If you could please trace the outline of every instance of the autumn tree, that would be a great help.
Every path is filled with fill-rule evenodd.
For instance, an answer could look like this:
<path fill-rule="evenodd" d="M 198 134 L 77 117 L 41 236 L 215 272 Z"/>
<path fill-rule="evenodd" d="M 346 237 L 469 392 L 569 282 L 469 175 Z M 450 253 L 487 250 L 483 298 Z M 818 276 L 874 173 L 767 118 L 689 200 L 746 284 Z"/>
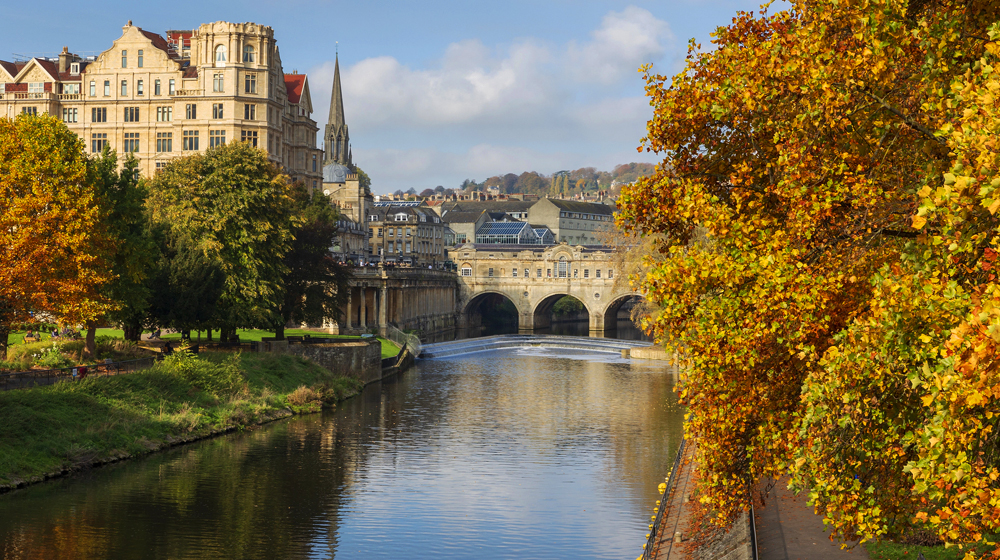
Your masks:
<path fill-rule="evenodd" d="M 23 114 L 14 119 L 0 117 L 0 356 L 5 356 L 8 336 L 12 323 L 30 320 L 31 313 L 49 313 L 62 320 L 79 323 L 102 315 L 114 306 L 101 291 L 112 278 L 106 258 L 111 249 L 102 227 L 101 211 L 89 182 L 88 163 L 82 142 L 60 120 L 48 115 L 33 116 Z"/>
<path fill-rule="evenodd" d="M 236 328 L 268 328 L 278 321 L 275 311 L 284 297 L 282 276 L 288 271 L 283 260 L 292 243 L 293 214 L 287 179 L 268 158 L 267 153 L 240 141 L 173 161 L 159 171 L 151 181 L 148 206 L 154 220 L 168 225 L 175 237 L 187 236 L 212 261 L 219 265 L 225 278 L 215 318 L 225 337 L 234 334 Z"/>
<path fill-rule="evenodd" d="M 1000 294 L 996 282 L 1000 173 L 996 136 L 1000 5 L 983 0 L 874 1 L 797 0 L 789 11 L 758 17 L 743 12 L 715 34 L 715 49 L 705 53 L 692 44 L 685 69 L 671 79 L 646 71 L 647 91 L 655 112 L 642 148 L 665 155 L 655 174 L 622 189 L 620 225 L 659 237 L 645 271 L 634 279 L 661 311 L 645 323 L 658 339 L 682 355 L 686 371 L 680 392 L 690 411 L 685 433 L 697 439 L 705 499 L 725 522 L 747 505 L 760 479 L 789 472 L 796 487 L 810 490 L 814 504 L 841 538 L 873 539 L 927 528 L 948 544 L 979 541 L 1000 530 L 1000 480 L 995 386 L 1000 385 L 994 359 L 1000 334 Z"/>

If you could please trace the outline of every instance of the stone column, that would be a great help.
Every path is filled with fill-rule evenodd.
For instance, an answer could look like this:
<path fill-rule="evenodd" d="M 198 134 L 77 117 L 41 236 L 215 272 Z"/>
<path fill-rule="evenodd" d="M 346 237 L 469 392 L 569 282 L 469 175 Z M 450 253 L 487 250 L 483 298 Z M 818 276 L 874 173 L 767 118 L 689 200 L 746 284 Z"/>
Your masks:
<path fill-rule="evenodd" d="M 604 318 L 596 309 L 595 311 L 590 313 L 589 320 L 589 335 L 592 337 L 599 337 L 603 338 L 605 329 Z"/>
<path fill-rule="evenodd" d="M 380 336 L 385 337 L 387 333 L 388 316 L 388 294 L 387 283 L 384 279 L 379 294 L 378 319 L 379 332 Z"/>
<path fill-rule="evenodd" d="M 345 321 L 346 327 L 346 331 L 350 331 L 352 327 L 352 296 L 353 288 L 348 287 L 348 295 L 346 305 Z"/>
<path fill-rule="evenodd" d="M 365 329 L 367 328 L 366 320 L 367 304 L 367 290 L 365 286 L 361 286 L 360 291 L 361 295 L 360 300 L 360 313 L 359 324 L 360 328 Z"/>

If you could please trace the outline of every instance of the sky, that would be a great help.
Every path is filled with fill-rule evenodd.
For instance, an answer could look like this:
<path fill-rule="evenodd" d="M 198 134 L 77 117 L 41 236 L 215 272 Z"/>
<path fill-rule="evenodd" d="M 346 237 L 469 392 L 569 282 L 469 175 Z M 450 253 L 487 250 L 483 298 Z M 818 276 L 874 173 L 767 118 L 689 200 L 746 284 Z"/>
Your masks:
<path fill-rule="evenodd" d="M 636 152 L 653 112 L 644 95 L 644 83 L 637 69 L 648 62 L 659 73 L 671 75 L 680 70 L 691 38 L 709 50 L 712 30 L 730 22 L 739 9 L 759 12 L 760 0 L 675 0 L 618 2 L 611 0 L 508 0 L 501 2 L 430 0 L 400 2 L 299 0 L 230 2 L 178 0 L 170 2 L 98 2 L 82 11 L 79 5 L 56 0 L 46 5 L 46 13 L 74 15 L 39 19 L 33 10 L 8 10 L 0 27 L 0 57 L 56 55 L 64 44 L 77 54 L 96 54 L 110 47 L 128 20 L 145 30 L 192 29 L 211 21 L 255 22 L 273 27 L 285 72 L 307 73 L 320 135 L 328 117 L 335 53 L 339 52 L 345 111 L 355 163 L 370 175 L 374 192 L 459 186 L 464 179 L 482 181 L 493 175 L 534 171 L 544 174 L 590 166 L 609 171 L 618 163 L 660 161 L 658 155 Z"/>

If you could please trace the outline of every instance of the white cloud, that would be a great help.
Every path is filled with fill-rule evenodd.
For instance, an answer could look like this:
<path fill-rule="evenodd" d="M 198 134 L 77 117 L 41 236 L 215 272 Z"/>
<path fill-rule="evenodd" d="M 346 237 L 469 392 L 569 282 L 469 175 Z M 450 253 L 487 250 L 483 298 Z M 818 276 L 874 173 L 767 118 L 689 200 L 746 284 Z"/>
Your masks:
<path fill-rule="evenodd" d="M 610 154 L 633 154 L 651 114 L 636 68 L 646 62 L 659 62 L 673 50 L 674 39 L 668 24 L 642 8 L 628 7 L 621 11 L 607 13 L 587 41 L 557 45 L 526 37 L 501 47 L 492 48 L 475 39 L 451 44 L 437 61 L 423 68 L 408 67 L 392 56 L 372 57 L 341 69 L 345 110 L 357 162 L 370 174 L 379 193 L 380 182 L 390 187 L 447 184 L 443 176 L 481 179 L 500 173 L 534 170 L 544 173 L 608 161 Z M 328 111 L 334 64 L 329 61 L 309 72 L 316 119 L 322 128 Z M 610 167 L 635 158 L 607 162 Z"/>

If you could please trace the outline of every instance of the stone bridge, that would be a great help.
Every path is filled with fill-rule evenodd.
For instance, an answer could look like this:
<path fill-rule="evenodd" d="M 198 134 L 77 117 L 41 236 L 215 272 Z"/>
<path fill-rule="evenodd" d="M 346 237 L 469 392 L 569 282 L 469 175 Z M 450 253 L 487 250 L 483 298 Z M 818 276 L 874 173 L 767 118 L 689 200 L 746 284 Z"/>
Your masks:
<path fill-rule="evenodd" d="M 456 301 L 458 288 L 455 274 L 451 272 L 416 268 L 389 268 L 379 267 L 357 267 L 353 269 L 353 277 L 350 282 L 350 296 L 342 311 L 340 321 L 325 325 L 332 332 L 344 334 L 370 331 L 376 327 L 381 335 L 385 334 L 386 326 L 391 324 L 403 330 L 415 329 L 427 334 L 456 328 Z"/>
<path fill-rule="evenodd" d="M 479 307 L 485 298 L 492 294 L 498 294 L 510 300 L 517 309 L 519 332 L 526 332 L 550 326 L 553 306 L 563 296 L 569 295 L 582 302 L 588 313 L 590 334 L 599 334 L 616 328 L 617 314 L 622 305 L 631 299 L 641 297 L 637 292 L 616 285 L 617 272 L 611 258 L 611 249 L 604 247 L 571 246 L 564 244 L 545 247 L 526 245 L 463 245 L 449 251 L 449 257 L 458 265 L 459 282 L 458 305 L 458 327 L 471 327 L 481 320 Z"/>

